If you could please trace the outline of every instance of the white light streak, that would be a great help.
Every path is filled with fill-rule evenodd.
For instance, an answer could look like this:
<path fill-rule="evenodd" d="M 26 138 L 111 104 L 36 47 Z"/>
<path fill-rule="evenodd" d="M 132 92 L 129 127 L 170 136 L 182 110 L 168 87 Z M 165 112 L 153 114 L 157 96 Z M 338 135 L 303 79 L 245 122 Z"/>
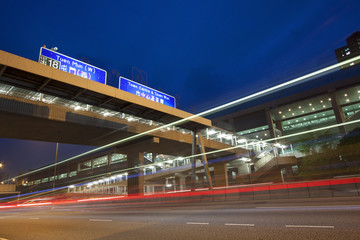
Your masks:
<path fill-rule="evenodd" d="M 78 158 L 84 156 L 97 152 L 101 150 L 115 146 L 122 143 L 130 141 L 149 134 L 163 129 L 168 127 L 173 126 L 187 122 L 192 119 L 208 115 L 241 104 L 275 92 L 284 89 L 288 87 L 297 85 L 304 82 L 309 81 L 314 77 L 318 75 L 323 74 L 330 71 L 352 62 L 360 60 L 360 55 L 350 59 L 321 69 L 297 78 L 290 80 L 286 82 L 266 89 L 249 95 L 227 103 L 213 108 L 177 121 L 134 135 L 97 148 L 75 156 L 64 160 L 58 163 L 58 164 L 70 161 Z M 56 164 L 52 164 L 45 167 L 17 176 L 18 178 L 24 176 L 52 167 Z M 264 140 L 267 141 L 272 141 L 292 136 L 290 135 L 287 136 Z M 358 122 L 357 120 L 342 124 L 344 125 L 350 124 Z M 316 129 L 315 129 L 313 130 L 309 130 L 310 132 L 321 131 Z M 213 151 L 214 152 L 226 151 L 227 149 L 223 150 Z M 198 154 L 199 157 L 204 154 Z M 342 126 L 340 123 L 336 125 Z M 324 129 L 328 129 L 332 127 L 326 128 Z M 53 101 L 56 99 L 54 97 Z M 237 147 L 232 147 L 232 149 Z"/>

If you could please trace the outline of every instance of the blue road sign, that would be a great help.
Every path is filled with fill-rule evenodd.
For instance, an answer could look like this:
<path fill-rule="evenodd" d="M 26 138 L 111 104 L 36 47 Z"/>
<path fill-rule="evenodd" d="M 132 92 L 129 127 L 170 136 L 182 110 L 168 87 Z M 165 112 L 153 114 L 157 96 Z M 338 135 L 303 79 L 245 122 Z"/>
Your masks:
<path fill-rule="evenodd" d="M 104 70 L 83 62 L 72 58 L 54 51 L 48 49 L 41 46 L 39 57 L 39 62 L 46 65 L 56 68 L 75 75 L 79 76 L 101 83 L 106 84 L 107 72 Z"/>
<path fill-rule="evenodd" d="M 176 104 L 175 97 L 172 96 L 153 89 L 146 86 L 133 81 L 120 76 L 119 81 L 119 89 L 142 97 L 171 107 L 176 107 Z"/>

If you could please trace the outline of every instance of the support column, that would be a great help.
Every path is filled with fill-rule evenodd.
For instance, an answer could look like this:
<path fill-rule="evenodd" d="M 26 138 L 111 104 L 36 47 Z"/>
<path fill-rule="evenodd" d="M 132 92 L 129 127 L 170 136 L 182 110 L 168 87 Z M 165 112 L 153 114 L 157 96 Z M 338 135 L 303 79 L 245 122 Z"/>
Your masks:
<path fill-rule="evenodd" d="M 185 188 L 186 181 L 185 180 L 185 176 L 180 174 L 178 175 L 176 175 L 175 182 L 177 186 L 177 190 L 184 190 Z"/>
<path fill-rule="evenodd" d="M 195 157 L 192 157 L 195 155 L 196 137 L 196 132 L 192 132 L 192 149 L 191 166 L 191 191 L 195 191 L 196 185 L 196 161 Z"/>
<path fill-rule="evenodd" d="M 265 111 L 267 123 L 269 128 L 270 137 L 273 138 L 277 137 L 276 132 L 274 126 L 274 121 L 272 117 L 270 109 L 266 109 Z"/>
<path fill-rule="evenodd" d="M 226 163 L 222 162 L 218 162 L 214 164 L 213 165 L 214 169 L 215 183 L 216 187 L 221 187 L 228 186 L 228 179 L 227 168 Z"/>
<path fill-rule="evenodd" d="M 128 153 L 127 154 L 127 165 L 130 170 L 129 169 L 128 174 L 127 185 L 128 195 L 143 195 L 144 193 L 144 182 L 143 167 L 140 168 L 138 167 L 143 166 L 144 162 L 144 153 L 130 152 Z"/>
<path fill-rule="evenodd" d="M 337 101 L 336 97 L 335 92 L 331 91 L 333 92 L 329 92 L 329 96 L 331 99 L 331 103 L 337 123 L 344 123 L 345 121 L 345 117 L 341 108 L 338 104 Z M 345 127 L 340 125 L 339 130 L 342 135 L 345 135 L 346 133 Z"/>
<path fill-rule="evenodd" d="M 207 160 L 207 157 L 205 153 L 205 149 L 203 145 L 202 140 L 201 141 L 202 136 L 200 132 L 197 133 L 198 137 L 198 142 L 200 150 L 202 155 L 201 155 L 203 160 L 204 168 L 204 169 L 208 183 L 209 189 L 212 190 L 213 188 L 212 181 L 211 177 Z"/>

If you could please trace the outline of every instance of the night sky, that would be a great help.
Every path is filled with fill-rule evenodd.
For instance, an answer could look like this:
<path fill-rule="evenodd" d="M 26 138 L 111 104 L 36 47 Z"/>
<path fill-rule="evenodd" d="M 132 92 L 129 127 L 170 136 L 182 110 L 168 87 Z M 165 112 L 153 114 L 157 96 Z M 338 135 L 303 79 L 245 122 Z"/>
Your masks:
<path fill-rule="evenodd" d="M 186 1 L 158 1 L 154 0 L 144 1 L 72 1 L 18 1 L 14 0 L 1 2 L 0 49 L 17 55 L 37 61 L 41 46 L 58 47 L 58 52 L 89 63 L 108 71 L 108 84 L 116 87 L 118 83 L 117 74 L 131 79 L 134 68 L 147 72 L 148 78 L 143 80 L 148 86 L 177 97 L 177 105 L 180 109 L 194 113 L 216 106 L 332 64 L 336 62 L 334 50 L 345 45 L 345 40 L 352 32 L 360 30 L 360 5 L 358 0 L 348 0 L 308 1 L 304 0 L 282 1 L 228 1 L 224 0 Z M 0 139 L 0 162 L 4 163 L 4 169 L 0 171 L 0 176 L 13 176 L 19 172 L 53 163 L 55 156 L 55 144 L 11 139 Z M 59 160 L 83 152 L 90 147 L 60 144 L 59 153 Z"/>

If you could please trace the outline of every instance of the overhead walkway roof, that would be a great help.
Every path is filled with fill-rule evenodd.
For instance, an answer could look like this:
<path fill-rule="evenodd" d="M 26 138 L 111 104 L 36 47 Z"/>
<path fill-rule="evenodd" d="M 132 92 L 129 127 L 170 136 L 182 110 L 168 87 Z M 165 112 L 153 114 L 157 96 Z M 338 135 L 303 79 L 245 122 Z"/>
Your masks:
<path fill-rule="evenodd" d="M 151 120 L 167 124 L 181 120 L 191 118 L 187 121 L 184 121 L 176 125 L 183 128 L 191 130 L 201 129 L 211 126 L 211 121 L 207 119 L 193 115 L 187 112 L 158 103 L 152 101 L 121 90 L 111 86 L 106 85 L 68 73 L 10 53 L 6 52 L 0 50 L 0 82 L 6 84 L 29 90 L 40 92 L 62 98 L 97 106 Z"/>

